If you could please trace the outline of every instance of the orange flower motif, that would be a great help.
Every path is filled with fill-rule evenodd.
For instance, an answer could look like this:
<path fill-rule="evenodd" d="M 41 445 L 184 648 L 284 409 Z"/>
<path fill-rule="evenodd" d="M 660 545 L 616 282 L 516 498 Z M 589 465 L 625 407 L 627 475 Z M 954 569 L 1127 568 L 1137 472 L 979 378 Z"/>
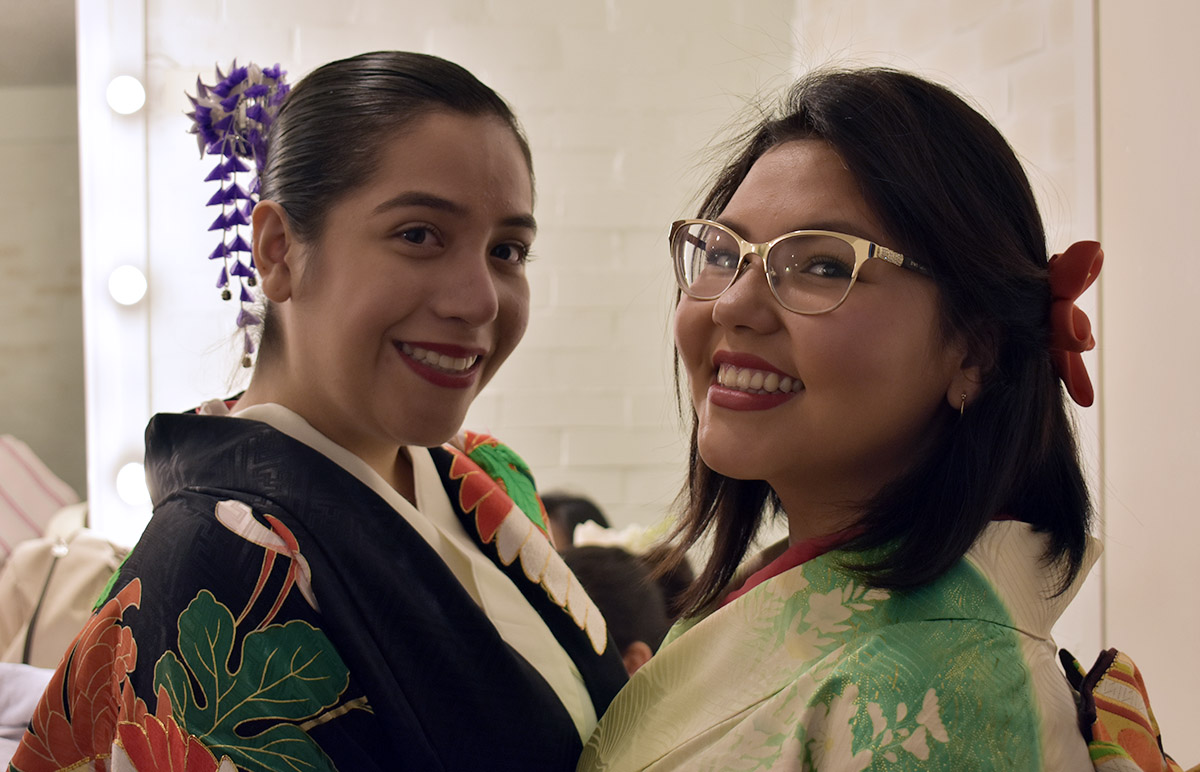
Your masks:
<path fill-rule="evenodd" d="M 586 632 L 597 654 L 605 652 L 608 636 L 606 624 L 598 608 L 552 546 L 543 527 L 519 507 L 509 495 L 502 479 L 495 478 L 466 453 L 484 446 L 502 447 L 498 441 L 486 435 L 466 433 L 465 440 L 461 434 L 448 449 L 452 455 L 450 478 L 461 481 L 459 505 L 465 513 L 474 512 L 476 528 L 483 543 L 495 543 L 500 562 L 507 567 L 519 559 L 524 574 L 531 581 L 540 584 L 554 603 L 569 613 L 577 625 Z M 545 515 L 540 500 L 533 494 L 533 499 L 544 522 Z M 514 465 L 514 473 L 521 474 Z"/>
<path fill-rule="evenodd" d="M 122 722 L 117 729 L 118 740 L 113 749 L 114 766 L 122 762 L 137 772 L 236 772 L 236 767 L 227 756 L 218 761 L 211 751 L 196 737 L 185 733 L 170 716 L 164 722 L 153 716 L 146 716 L 141 724 Z"/>
<path fill-rule="evenodd" d="M 486 543 L 492 541 L 501 523 L 514 507 L 514 502 L 493 478 L 462 452 L 452 449 L 453 458 L 450 473 L 452 479 L 462 479 L 459 497 L 459 505 L 465 513 L 475 512 L 476 526 L 482 540 Z M 468 447 L 474 448 L 486 443 L 477 441 L 482 435 L 467 433 Z M 491 444 L 498 444 L 495 439 L 491 439 Z"/>
<path fill-rule="evenodd" d="M 54 772 L 66 768 L 82 768 L 83 763 L 108 757 L 120 714 L 137 708 L 125 693 L 132 692 L 126 675 L 136 667 L 137 647 L 130 630 L 121 623 L 125 609 L 138 607 L 141 600 L 141 582 L 135 578 L 94 614 L 77 638 L 53 676 L 31 720 L 30 725 L 11 763 L 19 772 Z"/>

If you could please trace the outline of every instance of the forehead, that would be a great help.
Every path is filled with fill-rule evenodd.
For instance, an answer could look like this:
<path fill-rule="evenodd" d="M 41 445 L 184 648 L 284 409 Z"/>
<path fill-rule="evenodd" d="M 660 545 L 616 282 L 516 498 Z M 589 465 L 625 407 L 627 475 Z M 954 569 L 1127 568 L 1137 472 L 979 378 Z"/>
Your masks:
<path fill-rule="evenodd" d="M 373 175 L 349 197 L 362 205 L 388 198 L 406 190 L 418 190 L 464 204 L 486 204 L 488 209 L 504 209 L 506 214 L 528 214 L 533 208 L 533 184 L 527 161 L 516 135 L 506 122 L 495 116 L 471 116 L 453 112 L 439 111 L 428 114 L 405 126 L 383 136 L 378 142 Z"/>
<path fill-rule="evenodd" d="M 769 149 L 755 162 L 718 219 L 744 230 L 743 237 L 756 241 L 765 241 L 792 230 L 821 229 L 843 231 L 884 243 L 886 239 L 877 218 L 865 200 L 856 180 L 832 146 L 820 139 L 803 139 L 784 142 Z"/>

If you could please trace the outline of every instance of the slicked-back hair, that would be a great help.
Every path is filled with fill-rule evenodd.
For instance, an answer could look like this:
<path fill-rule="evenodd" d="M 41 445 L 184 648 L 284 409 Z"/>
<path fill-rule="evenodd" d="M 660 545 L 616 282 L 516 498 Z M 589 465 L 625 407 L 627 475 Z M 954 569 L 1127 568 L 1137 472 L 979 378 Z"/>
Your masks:
<path fill-rule="evenodd" d="M 865 199 L 900 251 L 928 266 L 937 285 L 941 335 L 962 335 L 973 351 L 986 352 L 982 389 L 963 414 L 947 406 L 929 428 L 932 442 L 908 471 L 863 501 L 857 536 L 843 547 L 851 553 L 845 565 L 871 586 L 895 590 L 919 587 L 941 576 L 965 554 L 987 524 L 998 516 L 1020 519 L 1049 536 L 1045 560 L 1065 591 L 1081 569 L 1092 512 L 1074 432 L 1048 349 L 1050 296 L 1044 229 L 1030 184 L 1013 150 L 990 122 L 950 90 L 908 73 L 882 68 L 818 71 L 803 78 L 787 92 L 780 109 L 742 136 L 733 159 L 718 173 L 700 208 L 699 217 L 714 218 L 722 212 L 755 162 L 770 148 L 790 140 L 815 139 L 829 143 L 854 177 Z M 783 515 L 778 497 L 765 481 L 731 479 L 708 468 L 698 453 L 696 415 L 693 409 L 688 479 L 678 501 L 680 511 L 671 548 L 675 559 L 707 535 L 714 541 L 710 559 L 683 601 L 693 614 L 719 597 L 765 519 Z"/>
<path fill-rule="evenodd" d="M 532 159 L 528 141 L 510 106 L 497 93 L 459 65 L 436 56 L 402 51 L 379 51 L 331 62 L 309 73 L 288 93 L 269 131 L 266 163 L 259 177 L 261 199 L 274 201 L 284 208 L 293 231 L 301 242 L 312 243 L 321 235 L 329 209 L 372 177 L 385 142 L 431 113 L 450 112 L 472 117 L 492 116 L 504 122 L 513 131 L 533 179 Z M 279 344 L 278 333 L 268 305 L 259 358 L 270 357 Z"/>

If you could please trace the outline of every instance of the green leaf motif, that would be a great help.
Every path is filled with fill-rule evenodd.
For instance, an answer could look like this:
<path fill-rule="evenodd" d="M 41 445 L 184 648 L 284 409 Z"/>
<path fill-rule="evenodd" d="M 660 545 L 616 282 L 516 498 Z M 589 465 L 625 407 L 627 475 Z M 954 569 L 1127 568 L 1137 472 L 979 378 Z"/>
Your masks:
<path fill-rule="evenodd" d="M 277 723 L 255 735 L 243 736 L 236 729 L 248 721 L 301 722 L 335 705 L 348 685 L 348 670 L 322 631 L 299 619 L 253 631 L 245 636 L 238 670 L 228 669 L 235 641 L 235 619 L 227 607 L 217 602 L 208 590 L 202 590 L 179 617 L 179 648 L 184 661 L 168 650 L 155 665 L 154 689 L 163 688 L 169 696 L 176 722 L 201 740 L 216 756 L 227 755 L 240 767 L 255 772 L 333 770 L 332 764 L 313 740 L 295 723 Z"/>
<path fill-rule="evenodd" d="M 506 445 L 500 444 L 482 444 L 472 450 L 468 457 L 494 479 L 502 480 L 507 494 L 528 519 L 544 531 L 548 529 L 542 516 L 533 476 L 528 466 L 518 454 Z"/>

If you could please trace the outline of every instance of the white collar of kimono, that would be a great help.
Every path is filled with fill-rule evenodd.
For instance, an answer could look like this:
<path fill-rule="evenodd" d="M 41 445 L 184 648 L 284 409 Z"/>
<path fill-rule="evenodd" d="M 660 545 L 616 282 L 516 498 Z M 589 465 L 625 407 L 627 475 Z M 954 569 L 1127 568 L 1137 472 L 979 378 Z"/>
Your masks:
<path fill-rule="evenodd" d="M 544 677 L 572 717 L 582 741 L 586 742 L 598 720 L 582 676 L 539 615 L 535 612 L 518 589 L 474 543 L 455 514 L 427 448 L 413 446 L 403 447 L 413 465 L 416 503 L 415 507 L 360 458 L 326 437 L 294 411 L 275 403 L 259 404 L 231 413 L 222 400 L 204 402 L 199 411 L 207 415 L 225 415 L 262 422 L 318 451 L 373 490 L 390 505 L 412 526 L 439 556 L 496 627 L 501 636 Z"/>
<path fill-rule="evenodd" d="M 1045 570 L 1042 560 L 1047 541 L 1045 535 L 1036 533 L 1029 524 L 1017 521 L 995 521 L 986 528 L 966 555 L 966 559 L 977 567 L 991 582 L 1008 609 L 1015 628 L 1033 637 L 1046 641 L 1051 640 L 1051 629 L 1077 594 L 1102 551 L 1101 543 L 1090 536 L 1078 576 L 1066 591 L 1057 596 L 1059 576 L 1055 571 Z"/>

